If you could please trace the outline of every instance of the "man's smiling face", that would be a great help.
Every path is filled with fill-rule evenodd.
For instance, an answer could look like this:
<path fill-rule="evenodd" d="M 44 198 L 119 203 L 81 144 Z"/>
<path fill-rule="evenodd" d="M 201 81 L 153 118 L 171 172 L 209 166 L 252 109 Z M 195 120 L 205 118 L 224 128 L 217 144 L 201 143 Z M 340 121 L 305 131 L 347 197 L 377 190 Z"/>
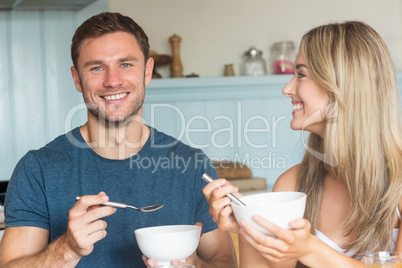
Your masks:
<path fill-rule="evenodd" d="M 149 59 L 145 64 L 144 56 L 134 36 L 126 32 L 116 32 L 103 35 L 101 37 L 85 39 L 81 47 L 77 66 L 78 70 L 72 67 L 72 73 L 75 85 L 78 91 L 82 92 L 84 100 L 90 112 L 88 120 L 92 117 L 94 117 L 101 122 L 118 124 L 116 123 L 127 122 L 137 115 L 142 117 L 142 106 L 145 95 L 145 87 L 151 80 L 153 65 L 153 60 Z"/>

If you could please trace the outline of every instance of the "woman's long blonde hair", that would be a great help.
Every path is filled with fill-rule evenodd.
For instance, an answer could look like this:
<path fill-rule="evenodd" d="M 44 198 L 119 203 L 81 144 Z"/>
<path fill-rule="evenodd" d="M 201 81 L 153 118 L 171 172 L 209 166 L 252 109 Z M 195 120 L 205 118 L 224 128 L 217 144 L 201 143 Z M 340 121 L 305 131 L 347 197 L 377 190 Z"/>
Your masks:
<path fill-rule="evenodd" d="M 328 94 L 331 108 L 327 110 L 327 117 L 334 117 L 327 120 L 325 136 L 323 138 L 311 133 L 308 141 L 308 148 L 321 153 L 322 157 L 317 157 L 307 152 L 302 161 L 296 189 L 308 195 L 305 217 L 312 222 L 312 232 L 320 227 L 319 215 L 325 183 L 324 178 L 326 174 L 330 173 L 343 182 L 351 198 L 351 210 L 344 228 L 356 239 L 348 245 L 346 249 L 357 249 L 356 257 L 368 251 L 376 251 L 388 249 L 395 221 L 396 211 L 401 195 L 402 165 L 401 116 L 398 92 L 394 67 L 386 45 L 376 31 L 366 24 L 355 21 L 340 23 L 334 23 L 317 27 L 309 31 L 303 36 L 300 47 L 312 77 Z"/>

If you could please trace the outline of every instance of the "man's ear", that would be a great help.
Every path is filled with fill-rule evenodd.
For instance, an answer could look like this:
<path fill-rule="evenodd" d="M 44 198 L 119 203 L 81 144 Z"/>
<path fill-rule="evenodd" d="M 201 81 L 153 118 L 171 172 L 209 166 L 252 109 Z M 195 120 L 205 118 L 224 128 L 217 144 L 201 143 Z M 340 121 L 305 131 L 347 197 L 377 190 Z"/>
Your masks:
<path fill-rule="evenodd" d="M 150 82 L 152 78 L 152 76 L 154 65 L 154 59 L 151 57 L 149 57 L 146 64 L 145 69 L 145 82 L 144 80 L 145 85 L 148 85 Z"/>
<path fill-rule="evenodd" d="M 80 78 L 78 72 L 74 66 L 71 66 L 70 71 L 71 69 L 71 73 L 76 89 L 80 92 L 82 92 L 82 86 L 81 88 Z"/>

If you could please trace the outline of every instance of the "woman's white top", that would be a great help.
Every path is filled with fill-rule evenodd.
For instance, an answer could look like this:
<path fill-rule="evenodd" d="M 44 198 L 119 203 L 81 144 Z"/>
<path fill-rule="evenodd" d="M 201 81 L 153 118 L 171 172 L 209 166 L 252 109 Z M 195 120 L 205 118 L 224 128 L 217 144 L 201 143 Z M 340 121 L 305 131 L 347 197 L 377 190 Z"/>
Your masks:
<path fill-rule="evenodd" d="M 323 242 L 335 250 L 349 257 L 352 257 L 353 255 L 357 250 L 356 249 L 352 249 L 348 251 L 340 247 L 318 230 L 316 230 L 316 237 L 320 239 Z M 399 228 L 394 228 L 393 231 L 391 242 L 390 250 L 394 250 L 395 248 L 396 243 L 399 231 Z M 397 213 L 400 220 L 401 220 L 401 215 L 399 210 L 397 207 Z"/>

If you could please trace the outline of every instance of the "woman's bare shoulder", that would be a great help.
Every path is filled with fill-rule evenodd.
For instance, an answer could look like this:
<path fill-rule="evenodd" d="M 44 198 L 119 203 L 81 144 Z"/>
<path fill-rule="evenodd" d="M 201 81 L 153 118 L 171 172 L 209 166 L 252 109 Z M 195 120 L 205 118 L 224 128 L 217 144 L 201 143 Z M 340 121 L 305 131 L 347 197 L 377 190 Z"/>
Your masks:
<path fill-rule="evenodd" d="M 278 177 L 273 188 L 273 191 L 296 191 L 296 185 L 299 172 L 300 168 L 300 164 L 299 164 L 290 168 Z"/>

